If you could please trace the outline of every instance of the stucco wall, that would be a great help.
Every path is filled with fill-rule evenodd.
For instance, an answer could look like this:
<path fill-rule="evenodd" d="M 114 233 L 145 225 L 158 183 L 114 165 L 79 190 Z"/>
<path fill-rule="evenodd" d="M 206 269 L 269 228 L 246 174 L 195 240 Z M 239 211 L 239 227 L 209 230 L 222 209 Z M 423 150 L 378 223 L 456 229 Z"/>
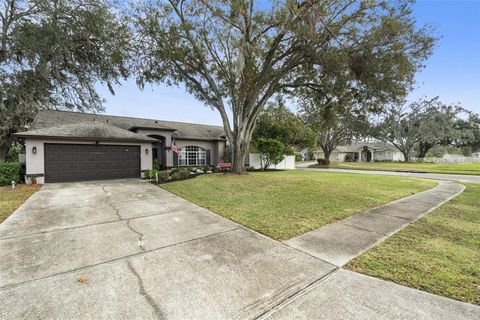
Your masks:
<path fill-rule="evenodd" d="M 26 153 L 26 175 L 44 175 L 44 144 L 47 143 L 72 144 L 95 144 L 95 141 L 75 141 L 65 140 L 43 139 L 34 139 L 29 138 L 25 139 Z M 141 170 L 149 170 L 152 166 L 152 152 L 151 143 L 125 142 L 118 142 L 100 141 L 99 144 L 104 145 L 131 145 L 140 146 L 141 151 L 140 155 L 141 159 Z M 43 183 L 43 176 L 36 179 L 38 183 Z M 37 152 L 33 154 L 32 150 L 35 145 Z M 147 156 L 146 152 L 147 147 L 149 151 Z"/>
<path fill-rule="evenodd" d="M 210 161 L 211 161 L 210 165 L 217 165 L 223 158 L 223 154 L 225 146 L 225 141 L 206 141 L 188 140 L 176 139 L 176 145 L 178 149 L 187 146 L 198 146 L 210 151 Z M 170 150 L 168 155 L 167 153 L 167 161 L 169 157 L 173 163 L 173 155 Z"/>
<path fill-rule="evenodd" d="M 148 136 L 152 135 L 163 136 L 165 140 L 165 147 L 170 147 L 171 145 L 171 140 L 172 132 L 170 131 L 166 131 L 151 129 L 138 129 L 136 132 L 140 134 Z M 164 152 L 166 152 L 166 164 L 164 164 L 168 167 L 172 167 L 173 165 L 173 155 L 172 151 L 169 150 Z"/>
<path fill-rule="evenodd" d="M 382 150 L 384 151 L 379 151 L 375 152 L 374 156 L 374 160 L 379 161 L 403 161 L 404 159 L 403 155 L 401 152 L 392 150 Z"/>

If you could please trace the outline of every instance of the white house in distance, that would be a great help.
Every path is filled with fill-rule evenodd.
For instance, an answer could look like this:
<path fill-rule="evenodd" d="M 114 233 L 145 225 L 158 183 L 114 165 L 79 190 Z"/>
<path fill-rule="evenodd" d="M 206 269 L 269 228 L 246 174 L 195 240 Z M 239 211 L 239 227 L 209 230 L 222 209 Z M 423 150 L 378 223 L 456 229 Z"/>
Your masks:
<path fill-rule="evenodd" d="M 335 162 L 362 162 L 385 161 L 404 161 L 404 155 L 394 146 L 389 144 L 378 142 L 371 143 L 361 142 L 353 142 L 351 145 L 340 146 L 336 147 L 330 156 L 330 161 Z M 324 154 L 321 149 L 313 153 L 316 159 L 320 158 L 324 158 Z"/>

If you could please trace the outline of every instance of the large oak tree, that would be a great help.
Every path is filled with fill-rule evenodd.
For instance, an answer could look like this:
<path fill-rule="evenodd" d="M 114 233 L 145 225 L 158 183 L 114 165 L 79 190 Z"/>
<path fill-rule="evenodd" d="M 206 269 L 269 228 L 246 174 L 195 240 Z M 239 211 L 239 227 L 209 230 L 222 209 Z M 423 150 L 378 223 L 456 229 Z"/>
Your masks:
<path fill-rule="evenodd" d="M 127 75 L 124 65 L 128 52 L 128 28 L 118 21 L 116 14 L 107 0 L 4 0 L 0 5 L 0 160 L 4 159 L 13 140 L 12 133 L 22 130 L 33 118 L 38 110 L 45 108 L 87 110 L 102 110 L 102 99 L 97 93 L 94 86 L 98 83 L 105 83 L 113 93 L 112 85 L 119 79 Z"/>
<path fill-rule="evenodd" d="M 356 77 L 366 83 L 370 80 L 376 82 L 392 77 L 402 82 L 404 78 L 411 78 L 424 54 L 433 42 L 426 29 L 416 30 L 409 6 L 411 1 L 343 0 L 288 0 L 271 2 L 248 0 L 170 0 L 166 1 L 150 1 L 136 6 L 130 13 L 131 23 L 136 36 L 138 82 L 142 86 L 146 83 L 162 82 L 172 85 L 182 85 L 199 100 L 220 113 L 228 140 L 233 147 L 233 172 L 243 174 L 245 157 L 258 116 L 271 97 L 288 89 L 322 85 L 323 80 L 312 84 L 309 80 L 309 72 L 332 70 L 336 64 L 348 61 Z M 395 59 L 391 64 L 386 58 L 377 63 L 377 58 L 385 55 Z M 415 51 L 419 53 L 416 60 L 409 59 Z M 403 59 L 410 63 L 398 64 Z"/>

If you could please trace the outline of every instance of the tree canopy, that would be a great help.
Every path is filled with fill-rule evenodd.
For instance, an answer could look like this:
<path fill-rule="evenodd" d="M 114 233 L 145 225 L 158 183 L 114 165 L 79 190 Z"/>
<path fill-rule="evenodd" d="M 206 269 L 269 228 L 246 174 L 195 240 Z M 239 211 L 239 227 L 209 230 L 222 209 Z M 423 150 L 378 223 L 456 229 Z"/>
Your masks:
<path fill-rule="evenodd" d="M 89 110 L 102 110 L 102 99 L 95 90 L 95 84 L 105 82 L 113 93 L 113 85 L 118 79 L 128 75 L 124 66 L 128 53 L 128 28 L 119 22 L 109 2 L 105 0 L 4 0 L 0 7 L 0 159 L 4 158 L 12 142 L 12 133 L 19 131 L 32 120 L 38 110 L 44 108 Z"/>
<path fill-rule="evenodd" d="M 161 82 L 173 85 L 182 85 L 199 100 L 220 113 L 227 137 L 233 149 L 233 172 L 244 173 L 245 156 L 259 115 L 273 95 L 304 87 L 315 89 L 334 86 L 341 90 L 345 75 L 352 95 L 365 95 L 380 89 L 383 82 L 397 83 L 396 90 L 385 90 L 385 96 L 399 94 L 407 91 L 412 82 L 415 73 L 429 54 L 434 41 L 428 28 L 417 29 L 411 14 L 410 1 L 344 0 L 306 1 L 285 0 L 267 3 L 250 0 L 225 1 L 189 0 L 171 0 L 167 1 L 150 1 L 136 6 L 129 14 L 136 40 L 136 67 L 139 84 Z M 313 74 L 316 81 L 311 81 Z"/>
<path fill-rule="evenodd" d="M 461 113 L 465 113 L 465 109 L 458 105 L 453 104 L 449 105 L 442 103 L 437 96 L 431 100 L 422 100 L 422 110 L 420 116 L 421 123 L 420 132 L 421 138 L 418 145 L 417 158 L 424 158 L 428 151 L 435 146 L 440 144 L 445 145 L 456 143 L 461 143 L 461 141 L 467 139 L 472 134 L 467 130 L 463 130 L 458 126 L 459 116 Z"/>
<path fill-rule="evenodd" d="M 370 125 L 367 113 L 360 110 L 350 110 L 341 112 L 332 105 L 319 105 L 315 104 L 315 100 L 307 100 L 301 101 L 300 108 L 301 116 L 306 124 L 316 133 L 317 145 L 322 149 L 325 159 L 329 160 L 331 154 L 337 146 L 347 144 L 356 139 L 360 139 L 370 134 Z"/>
<path fill-rule="evenodd" d="M 287 108 L 283 100 L 279 99 L 275 103 L 271 103 L 259 116 L 255 129 L 253 133 L 252 140 L 255 141 L 261 138 L 266 138 L 275 139 L 283 143 L 286 153 L 291 154 L 296 150 L 304 148 L 310 148 L 314 147 L 316 139 L 316 135 L 314 131 L 304 125 L 300 117 L 296 115 Z"/>
<path fill-rule="evenodd" d="M 417 156 L 423 158 L 430 149 L 435 146 L 440 144 L 445 145 L 452 144 L 457 146 L 461 146 L 473 138 L 474 134 L 470 123 L 459 116 L 467 112 L 465 109 L 455 104 L 448 105 L 441 102 L 438 97 L 431 99 L 423 98 L 411 103 L 407 106 L 399 105 L 392 105 L 383 113 L 380 121 L 375 124 L 375 129 L 374 134 L 378 139 L 390 142 L 402 152 L 406 161 L 410 161 L 414 148 L 418 150 Z"/>

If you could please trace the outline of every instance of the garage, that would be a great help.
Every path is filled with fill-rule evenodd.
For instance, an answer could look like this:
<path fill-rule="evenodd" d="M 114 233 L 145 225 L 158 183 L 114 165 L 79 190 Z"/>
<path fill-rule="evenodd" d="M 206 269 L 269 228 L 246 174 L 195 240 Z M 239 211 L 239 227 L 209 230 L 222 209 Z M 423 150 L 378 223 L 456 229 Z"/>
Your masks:
<path fill-rule="evenodd" d="M 45 182 L 57 182 L 80 181 L 105 179 L 136 178 L 140 177 L 141 171 L 140 146 L 130 145 L 111 145 L 89 144 L 51 144 L 45 143 Z"/>

